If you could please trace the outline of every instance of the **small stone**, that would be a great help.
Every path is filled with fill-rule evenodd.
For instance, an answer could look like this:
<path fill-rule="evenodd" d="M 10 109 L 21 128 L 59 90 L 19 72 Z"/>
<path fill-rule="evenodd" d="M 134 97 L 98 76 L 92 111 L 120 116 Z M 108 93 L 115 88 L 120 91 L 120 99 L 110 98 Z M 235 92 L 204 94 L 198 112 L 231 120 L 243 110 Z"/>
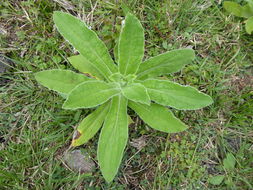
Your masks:
<path fill-rule="evenodd" d="M 146 146 L 146 141 L 145 136 L 141 136 L 141 137 L 134 139 L 132 139 L 131 143 L 130 141 L 130 145 L 138 149 L 139 150 Z"/>
<path fill-rule="evenodd" d="M 1 73 L 5 73 L 5 72 L 12 67 L 8 66 L 12 64 L 10 60 L 5 57 L 3 57 L 5 56 L 0 54 L 0 75 Z"/>
<path fill-rule="evenodd" d="M 2 27 L 0 25 L 0 35 L 7 36 L 8 32 Z"/>
<path fill-rule="evenodd" d="M 87 153 L 84 153 L 80 150 L 74 150 L 70 152 L 66 152 L 64 156 L 64 160 L 66 164 L 67 164 L 69 168 L 76 172 L 85 173 L 91 173 L 95 168 L 95 164 L 92 160 Z"/>

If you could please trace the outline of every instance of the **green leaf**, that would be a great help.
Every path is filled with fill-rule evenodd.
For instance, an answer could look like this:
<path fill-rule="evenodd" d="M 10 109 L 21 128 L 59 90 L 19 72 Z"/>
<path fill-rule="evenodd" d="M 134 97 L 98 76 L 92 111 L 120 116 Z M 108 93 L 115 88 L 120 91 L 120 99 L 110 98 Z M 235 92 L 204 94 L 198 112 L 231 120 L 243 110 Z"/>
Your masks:
<path fill-rule="evenodd" d="M 77 129 L 74 134 L 74 136 L 72 142 L 72 146 L 79 146 L 85 143 L 93 137 L 98 131 L 101 127 L 104 121 L 109 109 L 109 104 L 107 103 L 102 105 L 99 108 L 89 115 L 82 120 L 82 121 L 77 128 Z"/>
<path fill-rule="evenodd" d="M 130 101 L 128 104 L 130 108 L 134 110 L 140 117 L 141 119 L 151 127 L 155 129 L 163 132 L 172 133 L 180 132 L 185 130 L 188 128 L 185 124 L 175 117 L 171 111 L 163 106 L 153 103 L 149 106 L 143 104 L 137 103 Z"/>
<path fill-rule="evenodd" d="M 241 12 L 241 16 L 247 18 L 249 18 L 253 16 L 253 10 L 251 6 L 249 5 L 251 4 L 247 4 L 243 6 L 242 7 Z"/>
<path fill-rule="evenodd" d="M 144 31 L 138 19 L 133 15 L 129 13 L 128 13 L 126 17 L 124 25 L 123 25 L 119 40 L 118 54 L 119 58 L 119 71 L 124 75 L 131 74 L 135 74 L 143 58 L 144 54 Z"/>
<path fill-rule="evenodd" d="M 68 58 L 69 62 L 73 65 L 73 67 L 83 73 L 89 74 L 90 75 L 95 78 L 103 80 L 106 78 L 104 78 L 102 73 L 100 73 L 99 69 L 96 68 L 91 62 L 81 55 L 75 55 L 77 56 L 72 56 Z"/>
<path fill-rule="evenodd" d="M 253 11 L 252 4 L 251 2 L 246 4 L 247 5 L 241 6 L 240 4 L 233 2 L 229 1 L 225 1 L 223 5 L 224 8 L 230 13 L 236 16 L 241 17 L 249 18 L 249 17 L 253 16 Z"/>
<path fill-rule="evenodd" d="M 126 76 L 125 75 L 125 80 L 130 83 L 133 83 L 134 81 L 137 77 L 135 74 L 130 74 Z"/>
<path fill-rule="evenodd" d="M 169 106 L 177 109 L 184 110 L 193 110 L 202 108 L 209 105 L 213 103 L 213 101 L 211 97 L 203 93 L 192 87 L 188 86 L 183 86 L 179 84 L 167 80 L 149 79 L 141 82 L 147 89 L 150 97 L 150 98 L 157 103 L 165 106 Z"/>
<path fill-rule="evenodd" d="M 63 94 L 63 95 L 67 94 L 74 88 L 81 83 L 92 79 L 82 74 L 78 74 L 72 71 L 68 70 L 64 70 L 56 69 L 53 70 L 47 70 L 39 72 L 34 74 L 36 80 L 41 84 L 46 87 L 50 89 L 58 92 Z"/>
<path fill-rule="evenodd" d="M 121 82 L 123 79 L 123 75 L 121 73 L 117 72 L 118 73 L 115 73 L 110 76 L 109 77 L 110 80 L 116 82 Z"/>
<path fill-rule="evenodd" d="M 120 95 L 113 98 L 111 104 L 109 111 L 100 134 L 98 145 L 98 160 L 102 173 L 104 177 L 107 182 L 111 182 L 114 178 L 117 173 L 119 167 L 122 159 L 124 150 L 127 143 L 128 137 L 128 127 L 127 104 L 127 99 Z"/>
<path fill-rule="evenodd" d="M 82 56 L 86 58 L 94 67 L 98 69 L 101 74 L 106 78 L 113 73 L 117 71 L 117 67 L 113 62 L 105 45 L 98 37 L 95 32 L 89 29 L 82 21 L 71 15 L 63 12 L 55 11 L 53 15 L 53 18 L 58 30 L 64 38 L 78 50 Z"/>
<path fill-rule="evenodd" d="M 246 20 L 246 23 L 245 28 L 247 33 L 250 34 L 252 33 L 253 29 L 253 17 L 250 17 L 250 18 Z"/>
<path fill-rule="evenodd" d="M 195 58 L 195 54 L 193 50 L 188 48 L 186 49 L 180 49 L 167 52 L 151 58 L 141 64 L 140 65 L 138 72 L 138 79 L 144 79 L 152 77 L 160 76 L 162 75 L 176 72 L 182 69 L 182 67 L 189 63 Z"/>
<path fill-rule="evenodd" d="M 233 170 L 235 167 L 236 161 L 234 156 L 232 155 L 234 154 L 229 153 L 225 156 L 227 157 L 223 160 L 223 165 L 225 169 L 229 170 Z"/>
<path fill-rule="evenodd" d="M 218 176 L 214 176 L 209 179 L 209 182 L 213 185 L 220 185 L 224 179 L 226 177 L 223 175 L 216 175 Z"/>
<path fill-rule="evenodd" d="M 88 81 L 90 82 L 86 82 L 82 83 L 74 88 L 70 93 L 66 101 L 64 102 L 63 107 L 65 109 L 89 108 L 97 106 L 104 103 L 111 98 L 116 95 L 120 93 L 120 88 L 114 83 L 107 83 L 100 81 Z"/>
<path fill-rule="evenodd" d="M 133 83 L 128 85 L 127 86 L 122 88 L 122 93 L 126 98 L 135 102 L 137 102 L 145 104 L 150 105 L 150 98 L 147 92 L 147 89 L 141 84 L 137 83 Z"/>
<path fill-rule="evenodd" d="M 225 1 L 223 4 L 224 9 L 230 13 L 236 16 L 241 17 L 242 15 L 242 6 L 237 3 L 229 1 Z"/>
<path fill-rule="evenodd" d="M 245 0 L 249 3 L 247 5 L 249 6 L 252 11 L 253 9 L 253 0 Z"/>
<path fill-rule="evenodd" d="M 110 76 L 109 77 L 109 78 L 111 81 L 120 83 L 122 86 L 126 85 L 127 83 L 131 83 L 136 79 L 136 75 L 132 74 L 127 75 L 125 76 L 120 73 L 116 72 L 118 73 L 115 73 Z"/>

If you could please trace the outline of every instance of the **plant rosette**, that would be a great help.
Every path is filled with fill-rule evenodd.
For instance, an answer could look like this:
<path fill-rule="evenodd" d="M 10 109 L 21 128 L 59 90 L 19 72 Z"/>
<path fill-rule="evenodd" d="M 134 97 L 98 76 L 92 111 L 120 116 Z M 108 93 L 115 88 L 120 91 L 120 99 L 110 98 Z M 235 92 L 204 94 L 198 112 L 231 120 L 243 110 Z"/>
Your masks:
<path fill-rule="evenodd" d="M 138 19 L 133 14 L 128 13 L 123 23 L 118 43 L 114 49 L 115 63 L 112 59 L 105 45 L 98 37 L 95 32 L 89 29 L 86 24 L 77 18 L 67 13 L 56 11 L 52 16 L 59 33 L 81 54 L 67 58 L 73 67 L 81 72 L 79 74 L 69 70 L 62 70 L 58 69 L 41 71 L 35 74 L 35 77 L 38 82 L 48 88 L 57 92 L 66 97 L 63 108 L 71 110 L 96 107 L 96 110 L 83 119 L 77 128 L 72 142 L 72 146 L 79 146 L 84 144 L 90 139 L 102 128 L 99 137 L 97 155 L 99 164 L 102 174 L 107 182 L 111 182 L 117 174 L 128 139 L 128 131 L 129 117 L 127 113 L 128 107 L 137 113 L 144 122 L 151 127 L 157 130 L 168 133 L 175 133 L 183 131 L 188 128 L 184 123 L 175 117 L 168 107 L 180 110 L 194 110 L 202 108 L 214 103 L 211 97 L 190 86 L 184 86 L 168 80 L 159 79 L 158 77 L 167 74 L 177 72 L 194 59 L 195 55 L 193 49 L 180 49 L 167 52 L 146 60 L 142 62 L 144 54 L 144 30 Z M 85 73 L 93 77 L 89 77 L 83 74 Z"/>

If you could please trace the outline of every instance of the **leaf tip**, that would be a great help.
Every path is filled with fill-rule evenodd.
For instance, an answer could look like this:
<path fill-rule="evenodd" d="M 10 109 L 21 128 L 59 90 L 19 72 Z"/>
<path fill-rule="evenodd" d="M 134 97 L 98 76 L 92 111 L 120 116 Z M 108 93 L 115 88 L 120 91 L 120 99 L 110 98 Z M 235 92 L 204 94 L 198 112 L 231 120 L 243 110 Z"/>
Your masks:
<path fill-rule="evenodd" d="M 58 11 L 54 11 L 53 14 L 53 20 L 57 19 L 57 17 L 58 17 L 64 12 Z"/>
<path fill-rule="evenodd" d="M 189 57 L 192 59 L 190 60 L 194 60 L 196 56 L 195 50 L 191 48 L 187 48 L 189 52 Z"/>
<path fill-rule="evenodd" d="M 38 76 L 40 72 L 37 72 L 33 74 L 33 75 L 38 82 Z"/>
<path fill-rule="evenodd" d="M 72 16 L 73 17 L 71 14 L 60 11 L 54 11 L 53 14 L 53 20 L 56 25 L 63 20 L 67 18 Z"/>
<path fill-rule="evenodd" d="M 37 72 L 33 74 L 35 78 L 35 80 L 39 83 L 43 85 L 43 81 L 42 83 L 43 78 L 46 78 L 42 75 L 46 72 L 44 71 L 41 71 Z"/>
<path fill-rule="evenodd" d="M 140 24 L 141 26 L 141 24 L 138 18 L 133 14 L 129 12 L 126 14 L 125 20 L 127 20 L 131 21 L 131 20 Z"/>
<path fill-rule="evenodd" d="M 64 14 L 68 14 L 61 11 L 53 11 L 53 16 L 59 16 Z"/>
<path fill-rule="evenodd" d="M 207 99 L 208 101 L 207 106 L 208 106 L 214 103 L 214 101 L 211 96 L 207 95 Z"/>

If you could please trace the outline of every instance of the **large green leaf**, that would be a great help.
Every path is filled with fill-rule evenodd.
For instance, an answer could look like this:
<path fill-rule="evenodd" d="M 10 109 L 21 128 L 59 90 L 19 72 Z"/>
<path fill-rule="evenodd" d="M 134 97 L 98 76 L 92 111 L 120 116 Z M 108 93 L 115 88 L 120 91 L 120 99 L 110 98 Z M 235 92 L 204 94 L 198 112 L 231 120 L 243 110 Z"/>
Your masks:
<path fill-rule="evenodd" d="M 250 18 L 246 20 L 245 27 L 247 33 L 250 34 L 252 33 L 253 29 L 253 17 L 250 17 Z"/>
<path fill-rule="evenodd" d="M 188 86 L 183 86 L 179 84 L 167 80 L 149 79 L 141 82 L 147 89 L 151 99 L 157 103 L 165 106 L 169 106 L 177 109 L 186 110 L 192 110 L 199 109 L 203 107 L 207 106 L 213 103 L 213 101 L 211 97 L 203 93 L 192 87 Z"/>
<path fill-rule="evenodd" d="M 64 70 L 56 69 L 53 70 L 47 70 L 35 73 L 35 78 L 39 83 L 48 88 L 52 90 L 56 91 L 60 93 L 67 94 L 74 88 L 79 84 L 89 80 L 92 79 L 82 74 L 78 74 L 72 71 L 68 70 Z"/>
<path fill-rule="evenodd" d="M 104 177 L 107 182 L 111 182 L 117 173 L 119 167 L 122 159 L 124 150 L 128 139 L 128 128 L 127 105 L 127 99 L 120 95 L 113 98 L 109 111 L 100 134 L 98 145 L 98 160 L 102 173 Z"/>
<path fill-rule="evenodd" d="M 93 137 L 98 131 L 102 125 L 108 112 L 109 106 L 109 105 L 110 104 L 106 103 L 102 105 L 96 110 L 82 120 L 82 121 L 77 128 L 77 129 L 75 132 L 72 142 L 72 146 L 79 146 L 85 143 Z"/>
<path fill-rule="evenodd" d="M 82 56 L 84 56 L 93 66 L 97 68 L 102 75 L 106 78 L 110 76 L 113 73 L 117 71 L 117 67 L 113 62 L 105 45 L 98 37 L 95 32 L 89 29 L 82 21 L 71 15 L 63 12 L 55 11 L 53 15 L 53 18 L 58 30 L 64 38 L 78 50 Z"/>
<path fill-rule="evenodd" d="M 147 89 L 141 84 L 137 83 L 133 83 L 128 85 L 127 86 L 122 88 L 122 93 L 126 98 L 135 102 L 137 102 L 145 104 L 150 105 L 150 98 L 147 92 Z"/>
<path fill-rule="evenodd" d="M 116 95 L 120 93 L 120 88 L 114 83 L 107 83 L 100 81 L 90 81 L 82 83 L 74 88 L 70 93 L 67 99 L 63 104 L 63 108 L 68 109 L 89 108 L 97 106 L 104 103 L 111 98 Z"/>
<path fill-rule="evenodd" d="M 95 67 L 94 66 L 91 62 L 81 55 L 76 55 L 68 58 L 69 62 L 73 65 L 73 67 L 80 71 L 80 72 L 88 74 L 95 78 L 104 80 L 106 78 L 104 78 L 102 73 L 100 73 L 99 69 Z"/>
<path fill-rule="evenodd" d="M 144 31 L 138 19 L 133 15 L 129 13 L 128 13 L 126 17 L 125 22 L 123 25 L 119 40 L 118 52 L 119 60 L 119 71 L 124 75 L 131 74 L 135 74 L 141 62 L 144 55 Z"/>
<path fill-rule="evenodd" d="M 241 17 L 242 15 L 242 6 L 239 4 L 235 2 L 230 1 L 226 1 L 223 3 L 223 7 L 230 13 L 236 16 L 237 16 Z"/>
<path fill-rule="evenodd" d="M 195 54 L 193 50 L 191 49 L 177 49 L 179 50 L 175 50 L 167 52 L 151 58 L 141 64 L 140 65 L 138 72 L 138 79 L 145 79 L 151 77 L 162 76 L 160 75 L 172 73 L 179 71 L 185 65 L 189 63 L 195 58 Z"/>
<path fill-rule="evenodd" d="M 187 129 L 187 126 L 173 115 L 173 113 L 168 109 L 163 106 L 153 103 L 149 106 L 143 104 L 137 103 L 130 101 L 128 104 L 130 108 L 134 110 L 140 117 L 141 119 L 151 127 L 157 130 L 169 133 L 174 133 L 183 131 Z"/>

